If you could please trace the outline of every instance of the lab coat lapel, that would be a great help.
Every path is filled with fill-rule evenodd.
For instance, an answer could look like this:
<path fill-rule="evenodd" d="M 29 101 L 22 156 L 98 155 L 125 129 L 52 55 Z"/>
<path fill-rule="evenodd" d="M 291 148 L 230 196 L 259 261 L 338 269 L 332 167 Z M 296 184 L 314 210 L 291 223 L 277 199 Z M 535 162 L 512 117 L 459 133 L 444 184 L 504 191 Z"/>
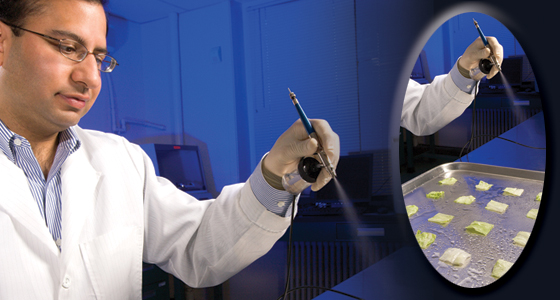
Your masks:
<path fill-rule="evenodd" d="M 63 165 L 61 170 L 62 184 L 62 244 L 63 256 L 66 249 L 71 250 L 80 241 L 80 237 L 85 223 L 93 212 L 97 192 L 96 188 L 102 174 L 98 172 L 91 165 L 83 148 L 81 148 L 69 156 Z M 65 245 L 69 245 L 68 249 Z"/>
<path fill-rule="evenodd" d="M 0 213 L 4 212 L 9 215 L 14 222 L 18 222 L 40 241 L 44 243 L 53 254 L 58 255 L 59 252 L 55 244 L 43 218 L 40 213 L 37 204 L 30 191 L 26 176 L 23 171 L 3 155 L 0 155 L 0 189 L 2 193 L 0 200 Z M 8 243 L 10 241 L 3 241 Z"/>

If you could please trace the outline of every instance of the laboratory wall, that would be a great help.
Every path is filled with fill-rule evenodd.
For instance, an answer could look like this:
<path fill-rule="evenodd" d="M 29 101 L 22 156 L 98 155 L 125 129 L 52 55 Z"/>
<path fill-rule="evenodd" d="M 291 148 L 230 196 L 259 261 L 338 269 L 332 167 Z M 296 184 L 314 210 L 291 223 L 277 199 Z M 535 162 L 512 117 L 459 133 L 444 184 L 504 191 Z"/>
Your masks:
<path fill-rule="evenodd" d="M 326 119 L 341 138 L 341 154 L 387 149 L 388 134 L 385 126 L 379 126 L 389 122 L 387 113 L 391 107 L 394 92 L 392 76 L 401 71 L 394 67 L 393 61 L 401 59 L 410 49 L 401 46 L 398 42 L 416 38 L 412 36 L 402 36 L 397 40 L 388 25 L 404 13 L 417 12 L 418 19 L 424 13 L 430 14 L 426 6 L 416 5 L 407 1 L 355 1 L 351 0 L 321 1 L 303 1 L 265 2 L 261 6 L 253 3 L 245 8 L 246 45 L 248 89 L 248 96 L 254 123 L 255 151 L 260 154 L 272 146 L 275 138 L 298 117 L 288 97 L 288 88 L 295 92 L 309 117 Z"/>
<path fill-rule="evenodd" d="M 82 127 L 120 134 L 135 143 L 160 142 L 181 144 L 195 141 L 207 147 L 215 184 L 218 191 L 225 185 L 235 183 L 247 178 L 240 178 L 239 169 L 237 122 L 233 61 L 231 6 L 230 1 L 223 1 L 214 5 L 181 13 L 170 13 L 164 18 L 140 24 L 114 15 L 109 10 L 109 24 L 108 47 L 120 64 L 115 71 L 103 77 L 104 88 L 92 110 L 80 121 Z"/>
<path fill-rule="evenodd" d="M 221 3 L 184 13 L 179 16 L 179 28 L 181 71 L 181 81 L 183 105 L 184 131 L 206 142 L 211 156 L 216 185 L 220 187 L 246 179 L 239 178 L 239 163 L 247 164 L 246 160 L 240 163 L 238 152 L 238 133 L 236 108 L 237 104 L 233 55 L 231 6 L 229 2 Z"/>
<path fill-rule="evenodd" d="M 241 1 L 216 1 L 190 1 L 188 9 L 169 9 L 166 14 L 154 8 L 155 19 L 145 17 L 146 11 L 120 13 L 122 3 L 114 3 L 108 7 L 109 21 L 108 45 L 111 53 L 120 63 L 113 73 L 102 75 L 104 87 L 96 104 L 80 123 L 82 127 L 118 134 L 134 142 L 197 143 L 206 146 L 217 192 L 225 185 L 246 180 L 263 156 L 273 145 L 275 141 L 298 117 L 288 95 L 288 88 L 294 91 L 310 118 L 326 119 L 341 138 L 341 154 L 388 150 L 388 129 L 380 124 L 388 124 L 394 91 L 394 79 L 400 71 L 393 62 L 407 55 L 409 49 L 400 45 L 415 37 L 405 35 L 396 40 L 389 24 L 404 13 L 419 20 L 430 14 L 429 6 L 410 3 L 404 0 L 394 2 L 357 0 Z"/>

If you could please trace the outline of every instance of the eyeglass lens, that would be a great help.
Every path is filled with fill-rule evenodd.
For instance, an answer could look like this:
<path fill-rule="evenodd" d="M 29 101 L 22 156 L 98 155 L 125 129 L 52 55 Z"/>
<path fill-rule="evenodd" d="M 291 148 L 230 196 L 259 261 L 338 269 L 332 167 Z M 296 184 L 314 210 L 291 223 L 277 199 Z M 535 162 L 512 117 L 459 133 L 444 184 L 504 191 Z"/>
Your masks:
<path fill-rule="evenodd" d="M 71 40 L 60 40 L 60 52 L 66 57 L 72 60 L 77 61 L 83 61 L 88 54 L 89 53 L 86 47 L 79 43 L 75 41 Z M 111 57 L 104 54 L 94 54 L 98 65 L 99 70 L 105 72 L 109 72 L 113 70 L 116 65 L 116 61 Z"/>

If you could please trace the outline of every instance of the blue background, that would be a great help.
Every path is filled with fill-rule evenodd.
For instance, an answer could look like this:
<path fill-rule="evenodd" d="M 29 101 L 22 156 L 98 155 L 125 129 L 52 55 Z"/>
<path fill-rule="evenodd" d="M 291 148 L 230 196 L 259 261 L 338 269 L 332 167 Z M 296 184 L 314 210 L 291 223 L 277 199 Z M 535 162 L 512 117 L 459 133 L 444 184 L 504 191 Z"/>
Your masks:
<path fill-rule="evenodd" d="M 403 272 L 418 272 L 428 288 L 437 289 L 437 299 L 508 299 L 539 298 L 555 295 L 559 267 L 558 200 L 559 192 L 558 160 L 554 154 L 557 148 L 560 122 L 554 113 L 559 111 L 555 88 L 559 79 L 558 40 L 557 5 L 547 1 L 513 1 L 497 0 L 474 2 L 441 0 L 395 1 L 355 0 L 356 10 L 348 10 L 347 1 L 325 1 L 325 7 L 299 5 L 297 10 L 290 10 L 290 3 L 285 4 L 286 10 L 257 13 L 259 7 L 251 9 L 251 1 L 193 1 L 204 5 L 185 10 L 177 8 L 173 1 L 164 1 L 169 7 L 155 6 L 149 10 L 128 11 L 128 17 L 139 21 L 127 20 L 117 14 L 120 5 L 135 2 L 113 0 L 110 5 L 108 47 L 121 65 L 111 75 L 103 77 L 104 88 L 92 111 L 79 123 L 82 127 L 117 133 L 135 142 L 195 143 L 207 147 L 217 192 L 225 185 L 245 180 L 272 143 L 298 117 L 288 97 L 287 86 L 296 93 L 310 118 L 326 118 L 341 137 L 342 153 L 387 149 L 396 153 L 399 119 L 406 82 L 417 55 L 437 28 L 454 15 L 469 11 L 487 14 L 476 19 L 482 24 L 495 19 L 509 29 L 522 49 L 530 61 L 541 92 L 547 137 L 547 165 L 543 199 L 533 233 L 518 262 L 502 279 L 484 288 L 464 289 L 447 282 L 423 259 Z M 443 60 L 431 63 L 433 73 L 447 72 L 455 60 L 477 35 L 475 31 L 472 37 L 459 38 L 449 53 L 442 52 Z M 314 30 L 313 25 L 335 33 L 321 37 L 319 30 L 314 39 L 321 42 L 336 36 L 333 48 L 315 47 L 313 41 L 306 40 L 304 29 Z M 353 33 L 358 41 L 370 41 L 365 44 L 352 44 L 344 30 L 353 31 L 352 27 L 344 27 L 344 16 L 356 17 L 358 31 Z M 268 34 L 277 38 L 268 41 L 269 49 L 252 47 L 251 41 L 258 36 L 262 43 Z M 324 15 L 327 4 L 338 13 L 327 19 L 319 19 L 313 15 Z M 483 26 L 485 34 L 499 36 L 498 25 Z M 282 33 L 270 23 L 286 23 L 284 39 L 278 38 Z M 400 182 L 394 181 L 395 201 L 402 201 L 398 192 Z M 321 76 L 338 79 L 334 83 L 324 86 Z M 357 61 L 344 61 L 345 53 L 353 53 Z M 258 32 L 246 20 L 256 20 L 260 25 Z M 284 62 L 275 60 L 276 52 L 286 54 Z M 333 57 L 338 57 L 336 66 L 328 65 Z M 392 162 L 393 172 L 398 172 L 398 162 Z M 262 64 L 255 66 L 251 61 L 256 57 Z M 418 248 L 418 258 L 423 255 Z"/>

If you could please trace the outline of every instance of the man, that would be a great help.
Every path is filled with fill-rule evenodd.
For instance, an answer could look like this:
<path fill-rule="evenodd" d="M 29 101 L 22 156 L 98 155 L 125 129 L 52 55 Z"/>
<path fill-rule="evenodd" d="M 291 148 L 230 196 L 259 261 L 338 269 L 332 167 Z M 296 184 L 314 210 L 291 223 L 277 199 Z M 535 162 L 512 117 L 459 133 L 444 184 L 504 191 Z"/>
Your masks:
<path fill-rule="evenodd" d="M 0 122 L 0 188 L 2 195 L 0 202 L 0 266 L 0 299 L 141 299 L 142 261 L 157 264 L 192 287 L 218 285 L 268 251 L 289 225 L 290 209 L 294 197 L 285 191 L 275 189 L 282 174 L 292 171 L 301 157 L 311 155 L 317 150 L 317 141 L 309 138 L 301 122 L 297 121 L 280 137 L 245 184 L 226 186 L 216 200 L 199 201 L 175 188 L 169 181 L 155 176 L 154 168 L 146 154 L 137 146 L 116 135 L 81 129 L 77 124 L 93 105 L 101 88 L 100 71 L 109 72 L 118 64 L 107 54 L 105 37 L 107 26 L 102 0 L 55 0 L 21 1 L 0 1 Z M 339 156 L 339 138 L 324 120 L 312 120 L 313 125 L 335 167 Z M 312 189 L 320 189 L 330 178 L 324 169 Z"/>
<path fill-rule="evenodd" d="M 407 129 L 417 136 L 429 135 L 434 133 L 461 115 L 474 99 L 475 95 L 475 87 L 479 83 L 471 78 L 469 71 L 477 66 L 480 60 L 489 57 L 491 51 L 485 47 L 479 36 L 466 50 L 463 55 L 459 58 L 449 74 L 436 76 L 430 84 L 421 85 L 413 80 L 409 80 L 401 114 L 401 126 Z M 500 65 L 503 60 L 503 48 L 494 37 L 486 37 Z M 490 79 L 498 73 L 498 68 L 494 65 L 486 77 Z"/>

